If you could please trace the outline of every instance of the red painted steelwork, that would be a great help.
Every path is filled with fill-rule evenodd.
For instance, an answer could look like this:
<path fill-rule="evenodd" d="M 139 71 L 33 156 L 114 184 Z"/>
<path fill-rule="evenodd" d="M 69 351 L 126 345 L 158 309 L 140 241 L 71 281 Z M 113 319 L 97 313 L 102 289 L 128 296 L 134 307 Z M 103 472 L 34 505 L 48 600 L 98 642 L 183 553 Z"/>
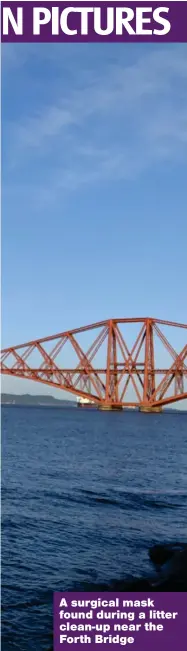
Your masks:
<path fill-rule="evenodd" d="M 168 322 L 151 318 L 134 318 L 130 319 L 113 319 L 37 340 L 6 349 L 1 352 L 1 374 L 34 381 L 69 392 L 77 396 L 88 398 L 95 403 L 104 407 L 135 407 L 151 408 L 160 407 L 187 398 L 187 350 L 187 342 L 179 353 L 171 346 L 162 329 L 166 326 L 187 330 L 187 325 Z M 137 324 L 139 331 L 131 348 L 127 344 L 121 329 L 129 324 Z M 155 361 L 156 341 L 160 344 L 164 359 L 164 350 L 170 360 L 167 367 L 157 366 Z M 79 342 L 79 335 L 86 333 L 92 334 L 99 329 L 99 333 L 93 341 L 86 353 Z M 60 359 L 60 355 L 64 355 L 66 346 L 74 356 L 75 362 L 70 369 Z M 97 360 L 97 356 L 104 353 L 105 365 L 100 364 Z M 47 347 L 52 343 L 52 350 L 48 352 Z M 133 392 L 134 398 L 130 398 Z"/>

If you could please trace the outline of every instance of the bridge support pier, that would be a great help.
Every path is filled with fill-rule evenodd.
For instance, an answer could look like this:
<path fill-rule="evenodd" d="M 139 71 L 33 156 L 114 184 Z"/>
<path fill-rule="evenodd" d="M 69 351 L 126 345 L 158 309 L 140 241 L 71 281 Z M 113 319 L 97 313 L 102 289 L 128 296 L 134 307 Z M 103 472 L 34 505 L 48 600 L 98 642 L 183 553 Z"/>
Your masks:
<path fill-rule="evenodd" d="M 122 411 L 123 409 L 124 408 L 120 405 L 118 406 L 108 405 L 103 404 L 99 406 L 99 410 L 102 411 Z"/>
<path fill-rule="evenodd" d="M 143 413 L 162 413 L 163 410 L 162 407 L 158 406 L 157 407 L 145 406 L 141 406 L 139 409 L 140 412 Z"/>

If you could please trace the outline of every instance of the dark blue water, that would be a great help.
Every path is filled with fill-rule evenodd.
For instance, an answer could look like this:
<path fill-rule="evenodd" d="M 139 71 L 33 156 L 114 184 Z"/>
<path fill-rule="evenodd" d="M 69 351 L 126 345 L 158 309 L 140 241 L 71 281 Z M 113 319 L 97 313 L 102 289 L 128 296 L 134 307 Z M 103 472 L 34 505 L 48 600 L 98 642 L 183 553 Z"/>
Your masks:
<path fill-rule="evenodd" d="M 3 610 L 3 632 L 2 647 L 3 651 L 15 649 L 22 651 L 46 651 L 52 648 L 52 594 L 54 590 L 96 590 L 98 584 L 104 583 L 107 589 L 112 580 L 141 576 L 149 571 L 148 548 L 154 543 L 184 540 L 186 536 L 187 515 L 187 413 L 148 415 L 133 413 L 100 413 L 96 411 L 68 410 L 40 408 L 10 408 L 2 407 L 2 444 L 3 466 L 2 495 L 3 525 L 2 556 Z"/>

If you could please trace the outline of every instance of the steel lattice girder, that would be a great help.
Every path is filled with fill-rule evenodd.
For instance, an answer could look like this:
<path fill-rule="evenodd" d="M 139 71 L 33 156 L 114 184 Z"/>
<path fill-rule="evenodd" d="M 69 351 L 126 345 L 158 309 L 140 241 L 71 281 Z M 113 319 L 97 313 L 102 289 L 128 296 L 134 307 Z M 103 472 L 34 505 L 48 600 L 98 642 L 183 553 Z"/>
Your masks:
<path fill-rule="evenodd" d="M 1 374 L 30 380 L 66 391 L 78 396 L 88 399 L 100 405 L 122 406 L 159 407 L 187 398 L 187 389 L 184 384 L 187 379 L 187 342 L 183 347 L 181 351 L 177 353 L 166 337 L 162 330 L 163 326 L 187 330 L 187 325 L 174 323 L 150 318 L 136 318 L 131 319 L 112 319 L 30 342 L 6 349 L 1 351 Z M 137 324 L 138 333 L 134 340 L 133 346 L 129 347 L 122 332 L 122 326 L 129 324 Z M 156 340 L 160 343 L 162 350 L 167 352 L 170 361 L 167 367 L 158 367 L 155 362 Z M 79 335 L 93 332 L 94 338 L 86 353 L 79 341 Z M 60 361 L 68 344 L 68 350 L 73 352 L 75 359 L 75 364 L 70 368 Z M 104 349 L 105 365 L 98 365 L 97 357 Z M 128 396 L 129 392 L 134 394 L 134 399 Z M 51 351 L 47 350 L 51 342 Z"/>

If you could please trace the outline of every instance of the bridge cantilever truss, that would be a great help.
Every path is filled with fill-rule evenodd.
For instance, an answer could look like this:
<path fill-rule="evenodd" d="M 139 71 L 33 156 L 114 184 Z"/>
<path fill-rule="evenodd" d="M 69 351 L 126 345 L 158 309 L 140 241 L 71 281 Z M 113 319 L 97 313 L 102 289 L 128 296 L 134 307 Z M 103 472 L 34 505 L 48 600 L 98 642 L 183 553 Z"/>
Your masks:
<path fill-rule="evenodd" d="M 66 391 L 89 400 L 104 408 L 139 407 L 149 411 L 157 409 L 183 399 L 187 398 L 187 325 L 158 320 L 151 318 L 139 318 L 135 319 L 113 319 L 63 333 L 5 349 L 1 351 L 1 374 L 30 380 Z M 166 328 L 171 330 L 176 329 L 186 334 L 183 346 L 178 353 L 165 335 Z M 136 327 L 136 334 L 129 345 L 128 338 L 130 329 Z M 157 347 L 159 343 L 159 365 L 156 361 Z M 85 349 L 89 334 L 89 346 Z"/>

